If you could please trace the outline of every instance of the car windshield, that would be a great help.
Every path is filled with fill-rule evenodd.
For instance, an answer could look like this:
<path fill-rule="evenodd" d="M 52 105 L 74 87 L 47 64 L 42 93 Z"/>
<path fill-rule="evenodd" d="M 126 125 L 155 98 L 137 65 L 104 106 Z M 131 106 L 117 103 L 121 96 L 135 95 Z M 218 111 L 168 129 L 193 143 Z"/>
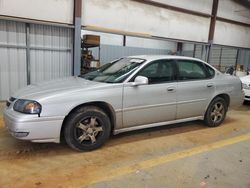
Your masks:
<path fill-rule="evenodd" d="M 97 70 L 86 74 L 80 77 L 87 79 L 88 80 L 90 80 L 99 82 L 114 83 L 120 83 L 124 81 L 130 75 L 145 61 L 144 59 L 134 58 L 123 58 L 108 64 L 108 65 L 103 68 L 101 68 Z"/>

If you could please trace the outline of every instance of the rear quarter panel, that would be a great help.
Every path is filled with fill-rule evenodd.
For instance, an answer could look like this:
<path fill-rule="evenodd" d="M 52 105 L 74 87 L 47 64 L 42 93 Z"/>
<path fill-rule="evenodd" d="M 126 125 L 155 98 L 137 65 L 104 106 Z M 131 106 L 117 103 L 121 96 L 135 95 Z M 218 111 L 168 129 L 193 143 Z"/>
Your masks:
<path fill-rule="evenodd" d="M 243 93 L 241 82 L 239 78 L 235 76 L 228 75 L 219 73 L 217 73 L 215 80 L 216 85 L 215 96 L 222 94 L 226 94 L 228 95 L 230 99 L 230 103 L 229 106 L 230 108 L 234 108 L 239 106 L 243 103 L 244 95 L 244 91 Z"/>

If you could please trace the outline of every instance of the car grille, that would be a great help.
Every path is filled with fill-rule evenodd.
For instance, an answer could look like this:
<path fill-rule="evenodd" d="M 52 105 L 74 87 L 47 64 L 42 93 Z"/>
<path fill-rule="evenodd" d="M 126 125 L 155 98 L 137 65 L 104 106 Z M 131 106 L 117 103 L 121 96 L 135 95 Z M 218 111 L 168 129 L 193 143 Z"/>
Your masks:
<path fill-rule="evenodd" d="M 9 107 L 10 106 L 12 102 L 16 100 L 16 98 L 12 97 L 11 96 L 7 102 L 6 101 L 6 106 Z"/>

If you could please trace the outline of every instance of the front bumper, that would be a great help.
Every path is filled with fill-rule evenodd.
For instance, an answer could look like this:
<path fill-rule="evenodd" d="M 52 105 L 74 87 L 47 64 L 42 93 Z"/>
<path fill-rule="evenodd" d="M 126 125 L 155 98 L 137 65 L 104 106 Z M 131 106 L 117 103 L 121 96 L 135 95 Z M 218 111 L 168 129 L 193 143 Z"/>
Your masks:
<path fill-rule="evenodd" d="M 244 91 L 245 95 L 244 100 L 249 101 L 250 101 L 250 88 L 248 89 L 244 89 Z"/>
<path fill-rule="evenodd" d="M 11 134 L 13 136 L 18 139 L 25 140 L 29 140 L 33 142 L 54 142 L 59 143 L 60 141 L 60 132 L 64 117 L 38 117 L 38 115 L 23 114 L 15 111 L 11 108 L 9 107 L 4 110 L 4 119 L 5 125 L 8 130 Z"/>

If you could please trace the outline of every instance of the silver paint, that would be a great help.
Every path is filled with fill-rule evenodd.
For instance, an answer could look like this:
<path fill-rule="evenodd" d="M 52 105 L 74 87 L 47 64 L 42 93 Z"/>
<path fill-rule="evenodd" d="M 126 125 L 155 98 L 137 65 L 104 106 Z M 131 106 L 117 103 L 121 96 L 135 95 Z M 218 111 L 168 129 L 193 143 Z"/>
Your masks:
<path fill-rule="evenodd" d="M 77 77 L 70 77 L 31 85 L 16 92 L 13 96 L 18 99 L 26 99 L 38 101 L 42 106 L 41 116 L 25 114 L 20 113 L 13 110 L 13 105 L 15 101 L 8 107 L 4 110 L 4 118 L 8 129 L 13 132 L 29 132 L 29 136 L 20 138 L 37 142 L 59 142 L 61 129 L 64 118 L 75 108 L 80 105 L 93 102 L 103 102 L 109 105 L 115 116 L 115 123 L 113 132 L 116 134 L 122 132 L 144 128 L 165 125 L 172 123 L 203 119 L 207 108 L 213 98 L 220 94 L 227 94 L 230 98 L 230 107 L 238 106 L 242 103 L 244 95 L 239 78 L 233 76 L 225 75 L 215 69 L 215 78 L 196 81 L 176 82 L 147 85 L 135 85 L 128 82 L 135 74 L 150 62 L 159 59 L 186 59 L 204 62 L 200 60 L 192 58 L 175 56 L 136 56 L 147 60 L 128 78 L 122 83 L 113 84 L 90 81 Z M 212 84 L 212 87 L 208 86 Z"/>

